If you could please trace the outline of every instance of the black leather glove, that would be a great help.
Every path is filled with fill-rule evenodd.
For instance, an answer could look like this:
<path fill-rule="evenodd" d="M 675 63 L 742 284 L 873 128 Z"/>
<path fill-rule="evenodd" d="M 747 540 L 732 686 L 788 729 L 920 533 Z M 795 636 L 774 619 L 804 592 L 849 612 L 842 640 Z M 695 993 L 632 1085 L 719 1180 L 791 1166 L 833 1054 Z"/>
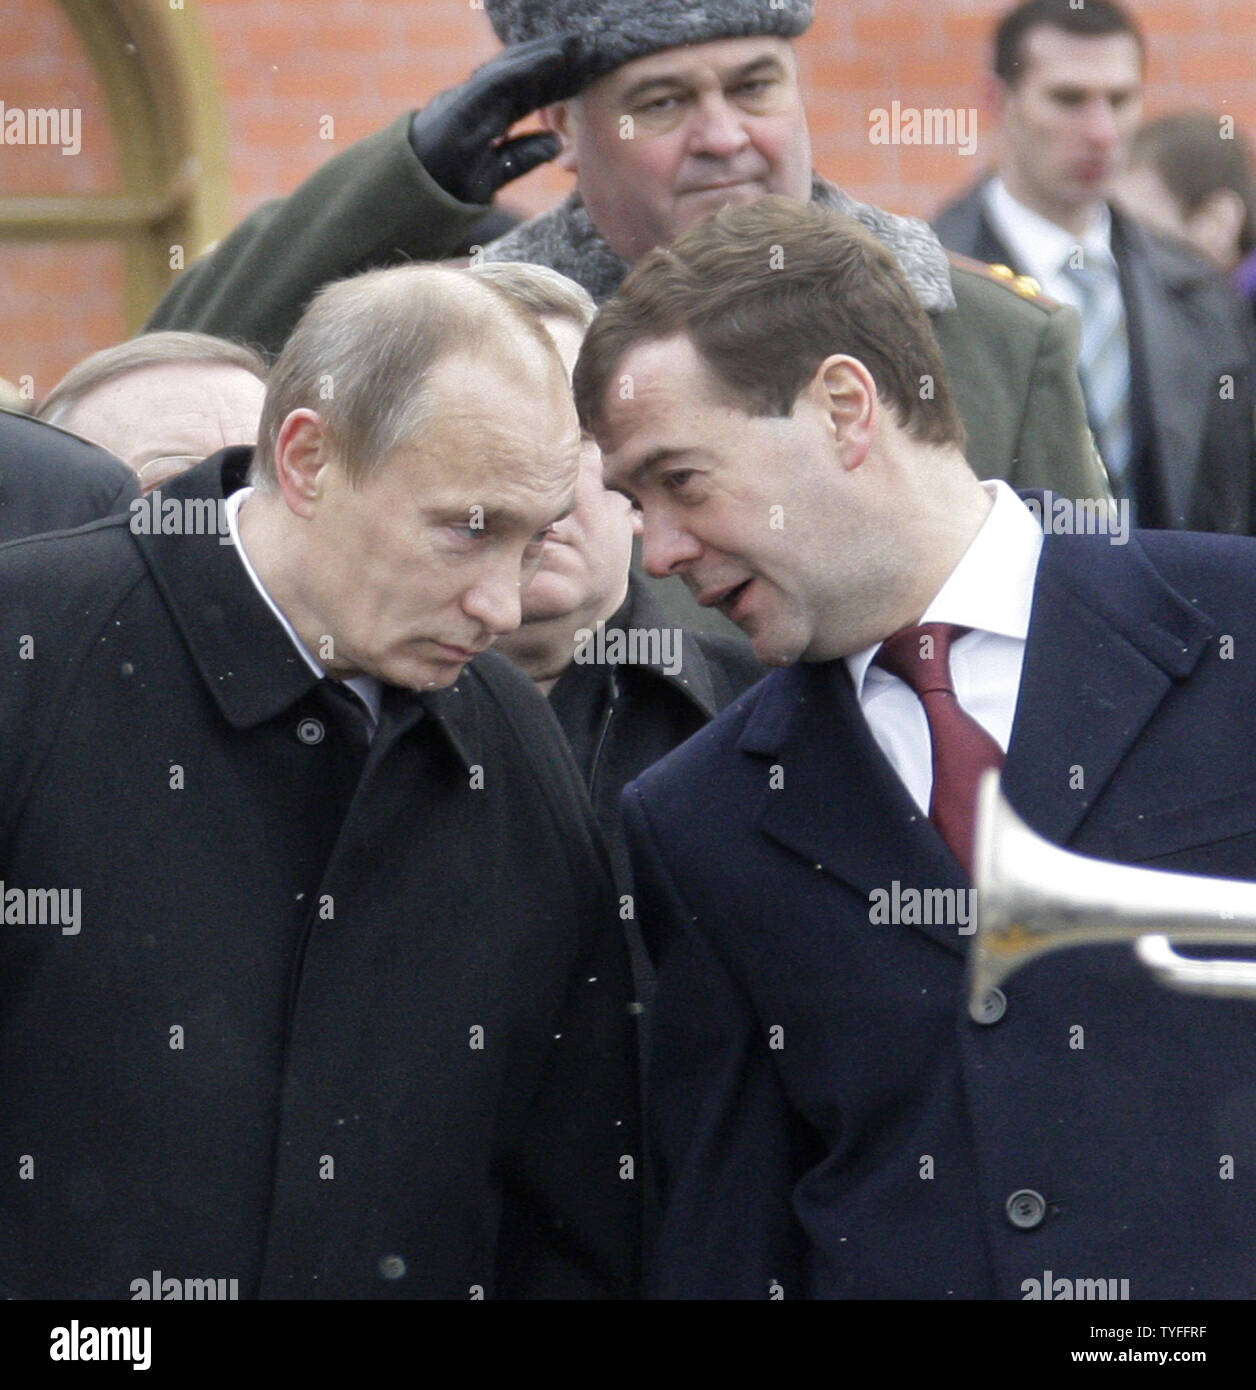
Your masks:
<path fill-rule="evenodd" d="M 411 120 L 410 143 L 430 176 L 455 199 L 472 204 L 489 203 L 499 188 L 558 155 L 560 144 L 556 137 L 548 133 L 525 136 L 497 144 L 514 123 L 542 107 L 569 98 L 586 85 L 579 38 L 564 39 L 538 39 L 508 48 L 475 71 L 463 84 L 440 94 Z"/>

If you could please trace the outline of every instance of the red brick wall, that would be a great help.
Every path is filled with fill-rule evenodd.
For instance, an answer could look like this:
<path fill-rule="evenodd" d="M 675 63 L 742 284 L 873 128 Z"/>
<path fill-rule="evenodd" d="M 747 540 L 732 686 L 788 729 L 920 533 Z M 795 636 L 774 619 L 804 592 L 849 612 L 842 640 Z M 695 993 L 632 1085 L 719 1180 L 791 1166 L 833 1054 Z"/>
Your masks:
<path fill-rule="evenodd" d="M 187 0 L 196 5 L 211 37 L 225 105 L 232 153 L 232 222 L 264 199 L 288 191 L 327 157 L 457 79 L 497 49 L 485 14 L 468 0 Z M 818 0 L 819 18 L 800 45 L 818 169 L 858 196 L 900 211 L 929 215 L 947 195 L 973 178 L 991 151 L 983 120 L 978 154 L 966 159 L 953 150 L 869 144 L 868 112 L 897 99 L 906 106 L 979 106 L 991 21 L 1008 7 L 1000 0 Z M 80 356 L 123 335 L 120 258 L 112 248 L 64 243 L 39 248 L 0 244 L 0 377 L 31 376 L 40 395 Z M 12 106 L 83 105 L 83 153 L 74 159 L 52 149 L 0 147 L 0 188 L 24 192 L 106 189 L 116 167 L 100 90 L 54 0 L 0 0 L 0 99 Z M 1227 112 L 1256 137 L 1256 4 L 1251 0 L 1137 0 L 1133 7 L 1150 38 L 1148 114 L 1191 105 Z M 547 168 L 510 187 L 509 200 L 524 211 L 538 211 L 558 200 L 568 184 L 560 172 Z M 334 117 L 335 142 L 319 140 L 319 120 Z"/>

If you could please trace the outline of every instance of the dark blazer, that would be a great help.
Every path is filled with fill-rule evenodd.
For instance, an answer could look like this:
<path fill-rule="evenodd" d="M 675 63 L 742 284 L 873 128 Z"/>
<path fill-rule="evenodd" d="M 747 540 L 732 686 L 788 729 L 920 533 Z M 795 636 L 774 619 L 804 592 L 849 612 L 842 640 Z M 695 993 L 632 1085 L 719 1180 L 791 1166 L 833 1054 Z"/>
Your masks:
<path fill-rule="evenodd" d="M 22 1296 L 124 1298 L 138 1277 L 238 1278 L 241 1296 L 369 1298 L 590 1297 L 632 1294 L 639 1186 L 631 981 L 608 864 L 577 772 L 546 702 L 508 662 L 488 652 L 449 690 L 421 695 L 386 687 L 380 727 L 368 753 L 217 535 L 133 535 L 122 517 L 66 535 L 22 541 L 0 552 L 0 871 L 7 889 L 58 886 L 81 891 L 81 929 L 6 924 L 0 938 L 0 1069 L 5 1079 L 0 1148 L 34 1157 L 34 1180 L 0 1185 L 0 1286 Z M 250 452 L 227 449 L 162 489 L 163 502 L 222 498 Z"/>
<path fill-rule="evenodd" d="M 114 512 L 124 511 L 139 492 L 135 474 L 109 452 L 56 426 L 0 408 L 0 542 L 52 531 L 73 528 Z"/>
<path fill-rule="evenodd" d="M 1113 207 L 1111 237 L 1126 307 L 1131 356 L 1132 472 L 1142 525 L 1248 533 L 1254 529 L 1253 357 L 1252 327 L 1239 299 L 1221 275 L 1180 243 L 1158 235 Z M 981 183 L 934 219 L 939 238 L 952 250 L 1024 271 L 995 233 L 985 213 Z M 1233 391 L 1223 390 L 1223 378 L 1232 379 Z"/>
<path fill-rule="evenodd" d="M 669 1297 L 788 1297 L 1019 1298 L 1031 1278 L 1128 1278 L 1131 1298 L 1250 1297 L 1256 1283 L 1256 1014 L 1250 1002 L 1188 997 L 1155 986 L 1124 946 L 1057 951 L 1010 978 L 1004 1017 L 986 1027 L 969 1020 L 963 989 L 967 933 L 953 925 L 879 925 L 871 908 L 876 889 L 966 889 L 968 880 L 873 741 L 842 661 L 776 671 L 683 747 L 628 787 L 624 803 L 642 924 L 659 970 L 647 1115 L 664 1203 L 650 1286 Z M 1256 543 L 1236 538 L 1146 532 L 1124 549 L 1098 538 L 1046 537 L 1004 783 L 1013 806 L 1047 839 L 1100 858 L 1222 876 L 1256 879 L 1256 673 L 1237 653 L 1256 651 Z M 1032 1230 L 1013 1225 L 1008 1202 L 1022 1189 L 1041 1194 L 1046 1206 Z"/>

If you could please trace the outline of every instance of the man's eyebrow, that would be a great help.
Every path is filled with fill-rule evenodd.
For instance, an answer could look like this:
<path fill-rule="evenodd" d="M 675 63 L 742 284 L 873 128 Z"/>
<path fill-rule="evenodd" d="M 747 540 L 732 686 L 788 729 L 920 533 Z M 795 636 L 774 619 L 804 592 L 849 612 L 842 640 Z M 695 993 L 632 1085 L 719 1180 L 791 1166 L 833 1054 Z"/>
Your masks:
<path fill-rule="evenodd" d="M 628 88 L 619 99 L 623 102 L 630 103 L 640 100 L 656 88 L 663 90 L 676 90 L 691 87 L 695 81 L 693 73 L 678 73 L 645 78 Z M 773 54 L 765 54 L 733 70 L 729 76 L 720 78 L 723 85 L 736 85 L 763 71 L 772 70 L 783 73 L 784 67 L 779 57 Z"/>
<path fill-rule="evenodd" d="M 734 85 L 762 72 L 770 69 L 782 73 L 786 70 L 780 58 L 774 54 L 766 54 L 734 70 L 726 82 Z"/>
<path fill-rule="evenodd" d="M 629 103 L 637 101 L 656 88 L 663 90 L 674 90 L 683 89 L 693 85 L 692 74 L 669 74 L 644 79 L 630 86 L 619 98 L 620 102 Z"/>
<path fill-rule="evenodd" d="M 647 474 L 659 466 L 695 452 L 692 448 L 684 446 L 672 447 L 665 446 L 656 449 L 645 455 L 632 471 L 626 480 L 626 485 L 639 484 Z"/>
<path fill-rule="evenodd" d="M 484 529 L 520 529 L 534 525 L 532 519 L 511 508 L 503 507 L 489 507 L 479 510 L 479 504 L 440 510 L 434 519 L 442 524 L 469 525 L 471 516 L 481 517 Z M 563 509 L 537 529 L 553 525 L 571 515 L 575 507 L 575 497 L 566 498 Z"/>

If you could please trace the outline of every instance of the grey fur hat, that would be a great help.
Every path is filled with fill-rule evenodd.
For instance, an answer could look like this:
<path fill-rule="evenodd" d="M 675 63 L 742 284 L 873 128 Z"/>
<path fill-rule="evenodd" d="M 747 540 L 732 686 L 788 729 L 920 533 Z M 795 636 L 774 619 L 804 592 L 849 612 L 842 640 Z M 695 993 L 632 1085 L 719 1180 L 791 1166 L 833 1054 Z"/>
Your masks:
<path fill-rule="evenodd" d="M 814 0 L 483 0 L 496 35 L 507 46 L 533 39 L 580 35 L 591 51 L 590 78 L 601 75 L 631 60 L 674 47 L 722 39 L 771 35 L 789 39 L 804 33 L 814 18 Z"/>

